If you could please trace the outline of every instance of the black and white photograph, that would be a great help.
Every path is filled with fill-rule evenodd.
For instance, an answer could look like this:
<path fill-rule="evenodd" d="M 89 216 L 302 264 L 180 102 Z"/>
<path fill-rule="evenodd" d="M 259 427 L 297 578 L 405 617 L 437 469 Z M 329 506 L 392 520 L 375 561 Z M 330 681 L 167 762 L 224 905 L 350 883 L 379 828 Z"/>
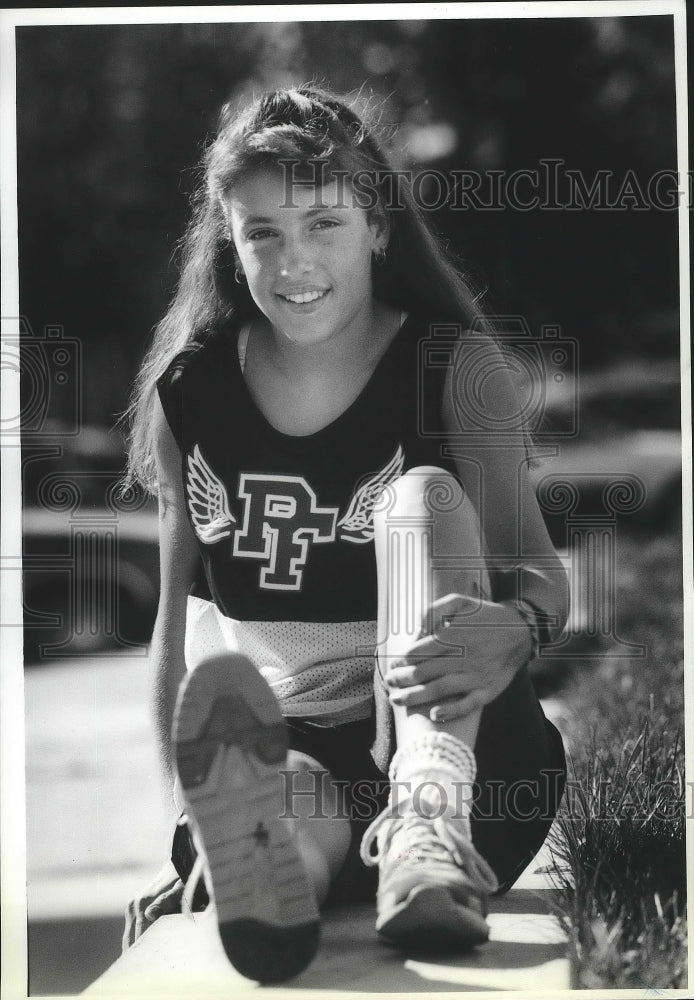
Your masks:
<path fill-rule="evenodd" d="M 496 3 L 18 9 L 2 11 L 2 589 L 1 616 L 3 996 L 230 997 L 281 990 L 283 996 L 505 993 L 685 996 L 692 980 L 686 908 L 693 797 L 691 400 L 685 4 L 676 0 L 623 3 Z"/>

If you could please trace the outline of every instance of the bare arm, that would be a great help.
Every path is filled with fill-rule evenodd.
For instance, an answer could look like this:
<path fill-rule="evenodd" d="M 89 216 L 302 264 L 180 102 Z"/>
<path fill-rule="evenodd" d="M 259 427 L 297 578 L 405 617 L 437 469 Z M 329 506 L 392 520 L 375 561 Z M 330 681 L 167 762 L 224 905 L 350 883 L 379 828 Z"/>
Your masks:
<path fill-rule="evenodd" d="M 161 579 L 159 605 L 151 643 L 150 662 L 153 673 L 154 716 L 157 740 L 169 792 L 168 799 L 177 819 L 178 809 L 173 792 L 173 778 L 171 732 L 174 709 L 179 685 L 185 671 L 184 649 L 187 597 L 194 577 L 198 556 L 196 540 L 187 520 L 181 472 L 181 454 L 167 421 L 157 394 L 153 414 L 159 502 L 160 573 Z M 127 904 L 122 945 L 125 952 L 161 914 L 180 912 L 183 885 L 169 856 L 161 870 L 144 890 Z"/>
<path fill-rule="evenodd" d="M 529 478 L 524 444 L 517 434 L 509 434 L 509 429 L 517 428 L 521 409 L 510 373 L 498 346 L 492 339 L 476 334 L 470 345 L 463 339 L 453 370 L 449 371 L 444 395 L 443 412 L 445 429 L 455 434 L 456 467 L 466 492 L 477 509 L 490 563 L 490 576 L 496 600 L 522 598 L 550 617 L 555 623 L 546 629 L 546 638 L 556 639 L 563 629 L 568 613 L 568 584 L 566 573 L 550 539 Z M 461 375 L 472 358 L 479 397 L 460 403 Z M 501 564 L 522 566 L 524 571 L 520 594 L 508 592 L 515 589 L 515 574 L 494 566 L 495 559 Z"/>
<path fill-rule="evenodd" d="M 174 709 L 179 685 L 185 673 L 184 649 L 187 597 L 192 584 L 199 555 L 196 540 L 187 518 L 181 471 L 181 455 L 157 396 L 154 411 L 155 449 L 159 490 L 159 528 L 161 585 L 158 611 L 152 637 L 151 660 L 153 675 L 154 712 L 157 740 L 166 777 L 169 782 L 173 780 L 171 733 Z"/>

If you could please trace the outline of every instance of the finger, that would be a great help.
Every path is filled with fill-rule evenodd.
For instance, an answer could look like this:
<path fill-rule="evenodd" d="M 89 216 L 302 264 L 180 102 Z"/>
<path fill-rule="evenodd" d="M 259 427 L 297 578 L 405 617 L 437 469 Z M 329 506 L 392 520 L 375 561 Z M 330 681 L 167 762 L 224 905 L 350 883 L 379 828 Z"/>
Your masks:
<path fill-rule="evenodd" d="M 484 690 L 478 689 L 460 698 L 451 699 L 441 704 L 434 705 L 429 712 L 429 716 L 432 721 L 441 723 L 451 721 L 468 715 L 472 712 L 478 710 L 484 706 L 487 701 Z"/>
<path fill-rule="evenodd" d="M 494 608 L 493 604 L 480 598 L 476 598 L 460 595 L 455 605 L 448 609 L 444 609 L 437 620 L 436 634 L 444 635 L 447 629 L 485 625 L 490 623 L 490 612 Z"/>
<path fill-rule="evenodd" d="M 161 895 L 145 909 L 144 914 L 145 919 L 150 922 L 154 922 L 159 917 L 163 915 L 179 912 L 180 908 L 180 900 L 183 889 L 183 884 L 179 879 L 175 885 Z"/>
<path fill-rule="evenodd" d="M 135 940 L 142 936 L 149 925 L 149 921 L 146 920 L 142 907 L 138 906 L 135 923 Z"/>
<path fill-rule="evenodd" d="M 125 948 L 131 947 L 135 942 L 139 936 L 138 925 L 138 921 L 141 915 L 141 910 L 138 908 L 139 904 L 139 900 L 132 900 L 128 905 L 126 920 L 126 928 L 123 939 L 123 943 Z"/>
<path fill-rule="evenodd" d="M 135 924 L 134 909 L 133 901 L 130 901 L 126 907 L 125 918 L 125 926 L 121 944 L 123 954 L 132 944 Z"/>
<path fill-rule="evenodd" d="M 429 683 L 416 685 L 405 688 L 398 688 L 391 691 L 389 696 L 392 704 L 413 707 L 428 704 L 432 705 L 440 700 L 448 699 L 454 696 L 461 696 L 469 693 L 472 687 L 471 680 L 458 674 L 447 674 Z"/>
<path fill-rule="evenodd" d="M 435 624 L 442 624 L 451 619 L 465 619 L 475 614 L 482 608 L 492 603 L 479 596 L 472 596 L 456 593 L 438 599 L 429 606 L 430 619 Z"/>
<path fill-rule="evenodd" d="M 457 613 L 460 607 L 459 595 L 453 594 L 438 599 L 426 607 L 422 616 L 420 628 L 423 635 L 430 635 L 444 627 L 443 622 Z"/>
<path fill-rule="evenodd" d="M 446 595 L 432 602 L 427 610 L 427 613 L 433 623 L 440 623 L 445 617 L 453 615 L 464 609 L 468 600 L 469 599 L 458 593 Z"/>
<path fill-rule="evenodd" d="M 436 658 L 423 660 L 415 664 L 406 664 L 391 670 L 385 679 L 389 688 L 398 688 L 407 687 L 434 679 L 449 671 L 445 663 Z"/>
<path fill-rule="evenodd" d="M 430 683 L 446 676 L 471 677 L 479 672 L 473 665 L 472 660 L 461 660 L 460 656 L 450 655 L 446 656 L 438 656 L 412 664 L 404 665 L 393 669 L 386 678 L 388 689 L 393 690 L 410 687 L 414 685 Z"/>
<path fill-rule="evenodd" d="M 144 910 L 144 920 L 150 923 L 154 922 L 162 913 L 162 905 L 159 899 L 155 901 Z"/>
<path fill-rule="evenodd" d="M 441 626 L 438 631 L 413 642 L 406 654 L 398 660 L 398 665 L 416 665 L 424 661 L 433 660 L 439 657 L 451 656 L 464 657 L 466 648 L 460 641 L 460 633 L 456 634 Z M 391 669 L 396 669 L 394 665 Z"/>
<path fill-rule="evenodd" d="M 166 903 L 167 896 L 171 890 L 168 890 L 158 895 L 149 905 L 144 908 L 144 918 L 151 922 L 157 918 L 161 913 Z"/>
<path fill-rule="evenodd" d="M 174 886 L 166 894 L 166 912 L 176 912 L 177 907 L 180 911 L 180 905 L 184 890 L 184 884 L 182 880 L 178 879 Z"/>

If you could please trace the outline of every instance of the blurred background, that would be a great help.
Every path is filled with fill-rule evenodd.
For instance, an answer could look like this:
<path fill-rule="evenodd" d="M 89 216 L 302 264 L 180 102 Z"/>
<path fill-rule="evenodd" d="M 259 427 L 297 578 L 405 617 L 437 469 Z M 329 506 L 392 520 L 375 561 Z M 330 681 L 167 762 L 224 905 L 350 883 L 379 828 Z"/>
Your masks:
<path fill-rule="evenodd" d="M 33 992 L 76 992 L 118 953 L 119 907 L 162 859 L 166 832 L 147 714 L 147 647 L 158 599 L 156 505 L 140 496 L 119 501 L 114 489 L 124 464 L 122 433 L 116 428 L 153 327 L 165 311 L 176 282 L 175 248 L 184 228 L 201 152 L 222 103 L 264 88 L 315 80 L 341 92 L 372 95 L 385 137 L 399 166 L 480 172 L 541 170 L 541 161 L 558 160 L 591 183 L 597 171 L 610 171 L 609 191 L 622 207 L 588 209 L 440 209 L 429 214 L 434 226 L 487 293 L 488 312 L 522 318 L 534 337 L 552 327 L 577 345 L 576 364 L 546 401 L 547 428 L 556 432 L 554 457 L 535 474 L 539 489 L 547 473 L 578 478 L 587 511 L 600 512 L 610 476 L 632 476 L 636 499 L 611 511 L 621 532 L 679 537 L 681 488 L 677 212 L 642 202 L 653 175 L 676 170 L 673 20 L 668 16 L 603 18 L 20 27 L 17 31 L 18 177 L 23 451 L 25 640 L 27 676 L 29 880 Z M 568 561 L 567 508 L 546 508 L 552 537 Z M 593 629 L 593 641 L 614 641 L 613 626 Z M 577 638 L 585 626 L 580 607 L 572 627 Z M 552 190 L 539 188 L 540 200 L 551 200 Z"/>

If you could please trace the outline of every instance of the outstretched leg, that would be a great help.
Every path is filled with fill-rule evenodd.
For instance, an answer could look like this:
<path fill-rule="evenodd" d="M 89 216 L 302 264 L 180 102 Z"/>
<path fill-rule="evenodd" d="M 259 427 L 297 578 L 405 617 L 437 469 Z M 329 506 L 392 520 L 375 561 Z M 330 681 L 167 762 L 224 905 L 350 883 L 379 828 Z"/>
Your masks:
<path fill-rule="evenodd" d="M 275 696 L 254 665 L 245 656 L 227 654 L 205 660 L 182 682 L 173 722 L 177 774 L 197 853 L 196 870 L 204 873 L 215 907 L 221 941 L 233 966 L 246 977 L 265 983 L 287 980 L 305 968 L 314 956 L 319 940 L 318 903 L 325 898 L 331 876 L 339 869 L 350 841 L 347 819 L 315 819 L 316 808 L 331 817 L 329 775 L 308 757 L 294 753 L 288 758 L 288 733 Z M 292 772 L 291 795 L 287 795 L 283 770 Z M 309 796 L 313 804 L 307 809 L 305 793 Z"/>

